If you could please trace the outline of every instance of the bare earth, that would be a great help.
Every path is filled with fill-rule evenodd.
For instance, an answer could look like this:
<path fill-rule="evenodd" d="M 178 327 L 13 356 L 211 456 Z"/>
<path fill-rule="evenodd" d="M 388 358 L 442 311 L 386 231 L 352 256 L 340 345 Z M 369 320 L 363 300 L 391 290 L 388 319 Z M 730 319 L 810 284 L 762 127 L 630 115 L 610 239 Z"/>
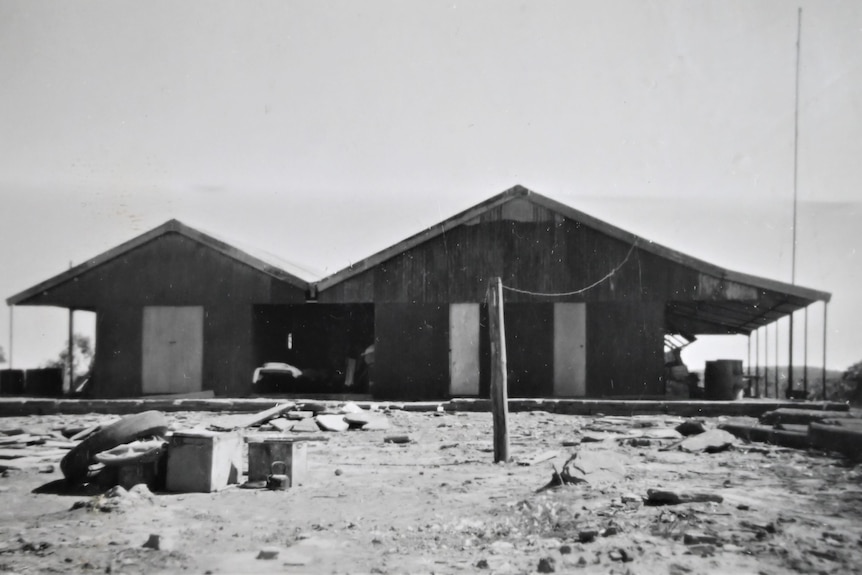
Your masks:
<path fill-rule="evenodd" d="M 327 439 L 308 443 L 308 485 L 283 491 L 241 489 L 235 486 L 214 494 L 128 495 L 111 500 L 97 495 L 58 493 L 59 466 L 51 473 L 9 470 L 0 479 L 0 572 L 29 573 L 519 573 L 857 573 L 862 565 L 862 470 L 833 455 L 740 443 L 727 451 L 711 454 L 664 450 L 673 440 L 628 441 L 651 429 L 676 426 L 680 417 L 599 418 L 531 412 L 510 414 L 513 464 L 493 464 L 491 415 L 487 413 L 422 413 L 390 410 L 391 430 L 314 434 Z M 622 473 L 598 472 L 585 483 L 541 490 L 573 452 L 600 451 L 606 460 L 621 464 Z M 25 428 L 43 431 L 116 419 L 108 415 L 2 418 L 0 429 Z M 720 494 L 724 501 L 657 506 L 643 505 L 648 488 Z M 205 423 L 212 413 L 168 413 L 177 429 Z M 518 465 L 552 449 L 557 457 L 534 465 Z M 151 533 L 160 535 L 161 550 L 143 548 Z M 409 444 L 384 443 L 385 436 L 409 434 Z M 262 550 L 278 552 L 274 559 L 257 558 Z M 603 441 L 574 444 L 588 435 Z"/>

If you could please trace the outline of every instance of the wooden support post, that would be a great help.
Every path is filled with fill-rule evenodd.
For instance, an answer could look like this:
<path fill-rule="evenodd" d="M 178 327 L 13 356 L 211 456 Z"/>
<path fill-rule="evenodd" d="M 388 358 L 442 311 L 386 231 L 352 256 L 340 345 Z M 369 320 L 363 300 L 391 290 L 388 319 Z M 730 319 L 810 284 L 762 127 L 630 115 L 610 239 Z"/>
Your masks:
<path fill-rule="evenodd" d="M 747 339 L 747 359 L 746 370 L 747 380 L 747 389 L 748 397 L 752 397 L 752 382 L 751 359 L 751 335 L 749 332 Z"/>
<path fill-rule="evenodd" d="M 763 326 L 763 397 L 769 397 L 769 324 Z"/>
<path fill-rule="evenodd" d="M 777 320 L 775 323 L 775 355 L 774 384 L 775 398 L 778 399 L 780 398 L 779 384 L 779 376 L 780 372 L 779 365 L 779 323 Z"/>
<path fill-rule="evenodd" d="M 8 362 L 8 369 L 11 370 L 13 369 L 13 341 L 14 321 L 13 316 L 14 306 L 9 305 L 9 339 Z"/>
<path fill-rule="evenodd" d="M 794 318 L 792 311 L 789 316 L 789 330 L 788 353 L 788 380 L 787 382 L 788 398 L 790 393 L 794 390 L 794 380 L 793 369 L 794 365 L 793 360 L 794 330 Z"/>
<path fill-rule="evenodd" d="M 760 397 L 760 327 L 754 333 L 754 397 Z"/>
<path fill-rule="evenodd" d="M 804 344 L 803 348 L 804 352 L 803 359 L 803 387 L 807 400 L 808 396 L 808 309 L 807 305 L 804 309 Z"/>
<path fill-rule="evenodd" d="M 494 278 L 489 287 L 487 297 L 488 305 L 491 360 L 491 384 L 490 393 L 493 422 L 494 450 L 494 462 L 509 462 L 508 410 L 505 330 L 503 304 L 502 282 L 500 278 Z"/>
<path fill-rule="evenodd" d="M 826 378 L 827 370 L 826 363 L 827 355 L 826 357 L 827 343 L 827 325 L 828 303 L 824 301 L 823 314 L 823 337 L 822 360 L 822 390 L 823 400 L 827 402 L 827 389 Z"/>
<path fill-rule="evenodd" d="M 74 309 L 69 307 L 68 330 L 68 343 L 67 356 L 68 363 L 67 367 L 69 384 L 67 388 L 64 389 L 64 393 L 71 393 L 74 389 Z"/>

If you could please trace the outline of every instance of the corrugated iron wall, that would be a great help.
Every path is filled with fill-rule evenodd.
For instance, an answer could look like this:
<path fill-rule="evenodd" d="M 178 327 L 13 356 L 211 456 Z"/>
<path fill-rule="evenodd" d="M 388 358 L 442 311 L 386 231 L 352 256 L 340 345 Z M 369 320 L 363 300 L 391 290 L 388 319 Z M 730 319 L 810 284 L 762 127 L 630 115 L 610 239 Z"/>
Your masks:
<path fill-rule="evenodd" d="M 50 295 L 52 301 L 62 301 L 73 307 L 94 309 L 97 313 L 96 352 L 92 394 L 101 397 L 129 397 L 141 394 L 142 342 L 142 318 L 144 306 L 169 306 L 201 305 L 205 307 L 203 389 L 222 395 L 248 393 L 253 367 L 252 348 L 252 303 L 273 303 L 273 293 L 278 292 L 278 303 L 305 302 L 304 290 L 272 287 L 278 282 L 271 277 L 178 234 L 169 234 L 111 261 L 84 273 L 75 280 L 55 288 Z"/>
<path fill-rule="evenodd" d="M 385 395 L 403 393 L 402 386 L 422 390 L 421 397 L 445 397 L 447 387 L 439 380 L 448 378 L 448 331 L 446 321 L 447 307 L 450 302 L 483 302 L 489 278 L 501 276 L 505 286 L 540 293 L 570 292 L 592 284 L 625 261 L 611 278 L 581 294 L 552 298 L 506 291 L 506 323 L 510 373 L 510 396 L 547 396 L 553 394 L 553 301 L 587 302 L 587 391 L 589 396 L 662 394 L 662 355 L 665 300 L 692 298 L 698 284 L 698 273 L 651 254 L 521 199 L 491 210 L 468 222 L 394 257 L 319 294 L 320 302 L 376 301 L 377 352 L 380 364 L 374 372 L 379 391 Z M 487 378 L 483 368 L 481 394 L 487 394 Z M 416 327 L 425 323 L 435 329 L 420 333 Z M 429 382 L 417 382 L 419 369 Z"/>

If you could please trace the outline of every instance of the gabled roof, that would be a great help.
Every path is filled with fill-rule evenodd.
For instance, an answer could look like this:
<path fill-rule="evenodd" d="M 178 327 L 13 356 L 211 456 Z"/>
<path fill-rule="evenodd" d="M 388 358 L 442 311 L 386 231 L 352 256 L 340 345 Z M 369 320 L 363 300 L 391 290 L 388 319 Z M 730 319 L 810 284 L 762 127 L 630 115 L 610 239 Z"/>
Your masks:
<path fill-rule="evenodd" d="M 41 293 L 73 280 L 82 274 L 121 256 L 167 234 L 178 234 L 204 245 L 222 254 L 272 277 L 302 289 L 309 289 L 311 282 L 320 277 L 312 271 L 292 263 L 284 261 L 264 252 L 249 253 L 211 235 L 189 226 L 174 218 L 165 223 L 64 272 L 6 299 L 7 305 L 18 305 Z"/>
<path fill-rule="evenodd" d="M 505 191 L 327 277 L 315 283 L 317 291 L 324 291 L 476 218 L 490 210 L 517 199 L 524 199 L 618 240 L 635 246 L 639 249 L 724 281 L 734 282 L 758 289 L 768 305 L 738 302 L 711 302 L 697 301 L 674 307 L 670 314 L 679 316 L 679 324 L 694 333 L 746 333 L 817 301 L 829 302 L 831 294 L 824 292 L 729 270 L 660 245 L 523 187 L 517 185 Z"/>

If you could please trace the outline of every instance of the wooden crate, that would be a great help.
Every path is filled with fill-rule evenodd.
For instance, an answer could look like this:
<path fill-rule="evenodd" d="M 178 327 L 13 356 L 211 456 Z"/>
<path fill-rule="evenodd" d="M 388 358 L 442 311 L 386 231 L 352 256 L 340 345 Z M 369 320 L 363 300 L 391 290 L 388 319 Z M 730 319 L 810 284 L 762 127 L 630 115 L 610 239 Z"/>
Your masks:
<path fill-rule="evenodd" d="M 264 481 L 271 472 L 272 463 L 276 461 L 283 461 L 286 465 L 286 473 L 290 478 L 290 487 L 304 485 L 307 467 L 307 442 L 300 440 L 277 438 L 267 438 L 265 439 L 251 439 L 248 443 L 248 482 Z"/>
<path fill-rule="evenodd" d="M 237 432 L 223 433 L 200 430 L 176 432 L 169 438 L 166 489 L 175 492 L 209 492 L 221 490 L 228 485 L 238 483 L 242 472 L 242 436 Z"/>

